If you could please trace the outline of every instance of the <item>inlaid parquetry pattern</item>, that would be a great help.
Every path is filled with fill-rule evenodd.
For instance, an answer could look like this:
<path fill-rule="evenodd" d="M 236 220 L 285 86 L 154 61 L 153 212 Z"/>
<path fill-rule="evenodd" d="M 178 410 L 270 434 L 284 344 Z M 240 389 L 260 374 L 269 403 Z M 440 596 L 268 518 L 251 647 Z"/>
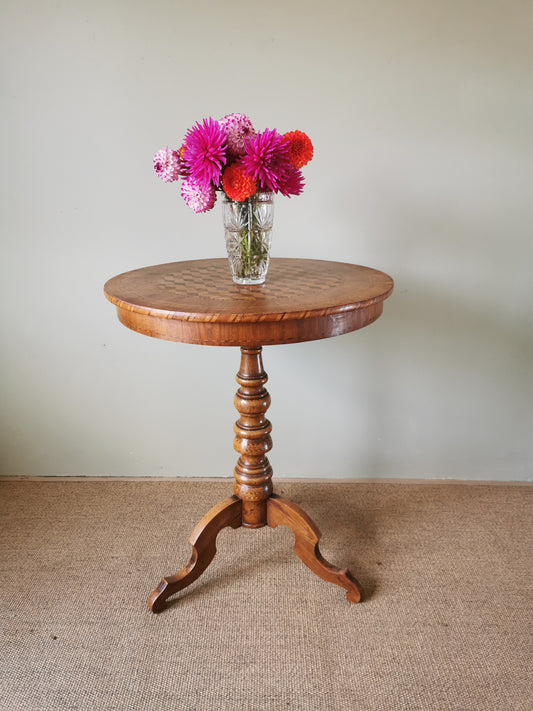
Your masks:
<path fill-rule="evenodd" d="M 392 288 L 392 279 L 378 270 L 345 263 L 292 259 L 272 259 L 265 285 L 241 286 L 233 283 L 226 258 L 164 264 L 128 272 L 112 279 L 106 285 L 106 294 L 113 303 L 123 302 L 139 310 L 146 309 L 153 313 L 156 309 L 175 313 L 174 317 L 205 314 L 208 321 L 216 314 L 217 320 L 256 320 L 259 314 L 261 320 L 275 319 L 284 314 L 303 312 L 310 315 L 314 311 L 333 311 L 360 307 L 374 300 L 382 300 L 388 296 Z"/>
<path fill-rule="evenodd" d="M 108 281 L 104 288 L 107 298 L 116 305 L 120 321 L 133 330 L 156 338 L 204 345 L 251 346 L 299 342 L 337 336 L 363 327 L 376 320 L 382 312 L 382 302 L 392 292 L 393 280 L 381 271 L 346 263 L 312 260 L 288 259 L 272 259 L 266 282 L 255 286 L 241 286 L 233 283 L 227 259 L 209 259 L 158 265 L 124 273 Z"/>

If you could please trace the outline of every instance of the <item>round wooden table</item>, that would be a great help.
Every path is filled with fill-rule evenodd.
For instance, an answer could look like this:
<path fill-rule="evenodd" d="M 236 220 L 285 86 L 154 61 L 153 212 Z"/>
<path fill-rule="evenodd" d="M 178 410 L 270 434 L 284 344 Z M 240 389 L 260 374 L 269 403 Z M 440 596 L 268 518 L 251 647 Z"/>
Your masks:
<path fill-rule="evenodd" d="M 234 427 L 234 448 L 240 455 L 234 471 L 234 495 L 213 507 L 196 526 L 189 540 L 193 550 L 189 561 L 177 574 L 162 579 L 149 597 L 150 608 L 155 612 L 162 610 L 168 597 L 189 585 L 201 575 L 216 554 L 216 536 L 225 526 L 254 528 L 286 524 L 295 534 L 295 553 L 318 576 L 346 589 L 348 601 L 357 602 L 361 599 L 360 587 L 348 570 L 335 567 L 324 559 L 319 550 L 320 531 L 303 510 L 292 502 L 273 494 L 271 466 L 266 455 L 272 447 L 270 422 L 264 417 L 271 401 L 265 386 L 267 380 L 262 361 L 262 346 L 301 342 L 341 335 L 366 326 L 381 316 L 384 300 L 392 293 L 393 281 L 389 276 L 377 270 L 345 263 L 302 259 L 271 259 L 266 281 L 263 285 L 243 286 L 232 283 L 227 259 L 209 259 L 158 265 L 128 272 L 110 279 L 105 286 L 105 295 L 117 308 L 119 320 L 130 329 L 152 337 L 193 344 L 241 347 L 240 368 L 236 377 L 239 388 L 233 401 L 240 416 Z"/>

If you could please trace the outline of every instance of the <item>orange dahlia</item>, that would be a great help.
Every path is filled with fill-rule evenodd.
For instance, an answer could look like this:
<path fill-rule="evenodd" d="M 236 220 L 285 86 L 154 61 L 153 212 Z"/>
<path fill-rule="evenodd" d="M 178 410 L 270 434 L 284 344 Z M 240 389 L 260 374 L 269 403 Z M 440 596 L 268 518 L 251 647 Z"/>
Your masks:
<path fill-rule="evenodd" d="M 252 196 L 256 192 L 257 184 L 254 178 L 244 174 L 241 166 L 236 163 L 232 163 L 224 169 L 222 176 L 222 188 L 230 200 L 241 202 Z"/>
<path fill-rule="evenodd" d="M 314 150 L 313 145 L 309 137 L 304 132 L 297 130 L 284 133 L 284 138 L 288 141 L 289 147 L 289 159 L 294 168 L 300 169 L 312 159 Z"/>

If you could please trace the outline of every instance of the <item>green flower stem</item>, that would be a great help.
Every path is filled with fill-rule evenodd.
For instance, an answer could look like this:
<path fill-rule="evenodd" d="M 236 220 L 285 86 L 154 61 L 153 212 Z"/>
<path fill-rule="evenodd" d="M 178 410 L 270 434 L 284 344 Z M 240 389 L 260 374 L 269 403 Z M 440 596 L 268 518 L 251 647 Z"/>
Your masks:
<path fill-rule="evenodd" d="M 271 239 L 272 221 L 272 195 L 256 195 L 243 201 L 232 201 L 225 197 L 223 208 L 225 235 L 233 278 L 241 283 L 263 283 L 268 265 Z"/>
<path fill-rule="evenodd" d="M 240 231 L 240 242 L 242 253 L 242 270 L 238 276 L 242 278 L 253 273 L 254 261 L 268 256 L 268 251 L 265 247 L 262 238 L 262 233 L 254 214 L 253 206 L 248 198 L 246 201 L 247 219 L 247 226 Z"/>

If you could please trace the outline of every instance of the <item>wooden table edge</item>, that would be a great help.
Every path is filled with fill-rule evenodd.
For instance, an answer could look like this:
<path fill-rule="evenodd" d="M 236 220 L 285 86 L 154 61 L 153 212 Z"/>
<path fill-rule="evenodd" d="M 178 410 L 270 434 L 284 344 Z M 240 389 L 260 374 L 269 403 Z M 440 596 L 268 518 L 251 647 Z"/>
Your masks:
<path fill-rule="evenodd" d="M 377 274 L 380 283 L 359 298 L 354 294 L 336 294 L 333 299 L 312 303 L 308 307 L 301 301 L 292 304 L 290 299 L 252 306 L 236 292 L 235 299 L 217 304 L 216 299 L 207 302 L 200 300 L 194 309 L 190 301 L 185 300 L 186 310 L 180 310 L 180 298 L 167 304 L 163 299 L 155 306 L 150 306 L 149 296 L 135 299 L 133 294 L 116 289 L 116 280 L 153 269 L 158 270 L 188 262 L 164 264 L 123 273 L 108 280 L 104 286 L 105 297 L 116 307 L 119 320 L 126 327 L 141 334 L 164 340 L 202 345 L 239 346 L 266 346 L 317 340 L 333 337 L 357 330 L 375 321 L 383 312 L 383 303 L 394 290 L 394 282 L 389 275 L 379 270 L 343 262 L 325 262 L 321 260 L 279 259 L 280 263 L 299 263 L 312 262 L 316 265 L 334 265 L 365 270 Z M 238 287 L 246 291 L 262 290 L 262 286 Z M 225 261 L 221 260 L 191 260 L 194 264 Z"/>
<path fill-rule="evenodd" d="M 223 323 L 228 324 L 245 322 L 250 323 L 275 322 L 293 320 L 299 320 L 303 318 L 318 318 L 336 314 L 342 314 L 350 311 L 361 310 L 387 299 L 392 293 L 394 289 L 394 283 L 391 278 L 391 287 L 384 293 L 366 300 L 350 304 L 341 304 L 322 309 L 310 309 L 294 311 L 284 311 L 265 313 L 234 313 L 230 314 L 220 313 L 196 313 L 149 308 L 128 302 L 113 296 L 106 291 L 107 281 L 104 287 L 104 294 L 107 300 L 119 309 L 159 319 L 204 323 Z"/>

